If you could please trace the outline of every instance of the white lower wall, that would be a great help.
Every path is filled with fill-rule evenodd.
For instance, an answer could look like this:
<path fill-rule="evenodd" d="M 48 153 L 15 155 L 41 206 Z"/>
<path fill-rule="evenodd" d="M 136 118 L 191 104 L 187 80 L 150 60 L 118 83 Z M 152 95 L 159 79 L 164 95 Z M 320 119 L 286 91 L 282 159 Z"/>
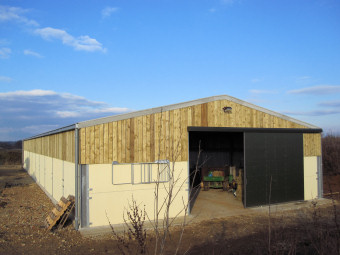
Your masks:
<path fill-rule="evenodd" d="M 44 191 L 52 200 L 54 202 L 59 201 L 62 196 L 66 197 L 66 199 L 68 195 L 75 195 L 75 164 L 71 162 L 64 161 L 34 153 L 26 151 L 24 151 L 24 160 L 23 167 L 29 174 L 39 185 Z"/>
<path fill-rule="evenodd" d="M 114 185 L 112 182 L 112 164 L 98 164 L 96 165 L 89 165 L 89 217 L 90 227 L 97 226 L 108 225 L 110 220 L 110 224 L 119 224 L 124 222 L 123 215 L 131 203 L 133 197 L 141 209 L 145 208 L 147 214 L 150 219 L 154 219 L 155 199 L 155 183 L 141 184 L 126 184 Z M 188 174 L 188 161 L 183 162 L 176 162 L 174 165 L 170 164 L 170 169 L 174 168 L 175 177 L 180 179 L 179 180 L 174 189 L 174 194 L 178 192 L 177 196 L 172 203 L 170 211 L 170 217 L 175 217 L 178 213 L 180 217 L 185 214 L 183 200 L 185 204 L 188 202 L 188 182 L 187 178 Z M 160 183 L 159 194 L 159 207 L 166 196 L 165 186 L 169 186 L 169 182 Z M 130 168 L 125 165 L 115 165 L 114 167 L 115 171 L 126 171 L 127 175 L 131 176 Z M 159 217 L 160 219 L 164 218 L 163 212 L 161 212 Z"/>
<path fill-rule="evenodd" d="M 318 165 L 317 158 L 316 156 L 312 156 L 310 157 L 304 157 L 304 199 L 306 200 L 310 200 L 318 197 Z"/>

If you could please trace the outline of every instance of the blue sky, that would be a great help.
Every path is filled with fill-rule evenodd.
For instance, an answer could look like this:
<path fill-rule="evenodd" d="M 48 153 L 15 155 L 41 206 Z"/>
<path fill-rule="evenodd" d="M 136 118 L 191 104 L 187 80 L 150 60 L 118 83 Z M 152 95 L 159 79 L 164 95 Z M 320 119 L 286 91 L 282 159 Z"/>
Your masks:
<path fill-rule="evenodd" d="M 340 0 L 261 0 L 186 0 L 178 1 L 172 0 L 144 1 L 102 0 L 50 1 L 0 0 L 0 140 L 17 140 L 80 121 L 212 96 L 226 94 L 290 116 L 323 128 L 325 132 L 340 133 Z"/>

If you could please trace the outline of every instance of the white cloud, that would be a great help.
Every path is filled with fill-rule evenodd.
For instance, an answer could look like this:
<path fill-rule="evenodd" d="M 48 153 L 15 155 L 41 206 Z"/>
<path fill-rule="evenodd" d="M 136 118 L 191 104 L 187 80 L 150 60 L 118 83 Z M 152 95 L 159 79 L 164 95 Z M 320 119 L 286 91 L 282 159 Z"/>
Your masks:
<path fill-rule="evenodd" d="M 12 78 L 5 76 L 0 76 L 0 82 L 11 82 L 12 80 Z"/>
<path fill-rule="evenodd" d="M 0 48 L 0 58 L 4 59 L 9 58 L 11 53 L 11 49 L 10 48 L 2 47 L 4 48 Z"/>
<path fill-rule="evenodd" d="M 96 108 L 82 109 L 82 111 L 57 111 L 56 114 L 58 117 L 63 118 L 71 118 L 80 117 L 84 115 L 90 115 L 103 114 L 107 115 L 112 114 L 112 115 L 124 113 L 131 111 L 127 108 L 111 107 L 107 107 L 109 108 Z"/>
<path fill-rule="evenodd" d="M 340 114 L 340 109 L 330 109 L 326 110 L 322 110 L 304 111 L 286 111 L 282 112 L 283 114 L 292 115 L 309 116 L 323 116 L 327 115 Z"/>
<path fill-rule="evenodd" d="M 313 86 L 295 90 L 288 91 L 289 94 L 311 94 L 315 95 L 326 94 L 340 93 L 340 86 L 338 85 L 319 85 L 317 86 Z"/>
<path fill-rule="evenodd" d="M 4 92 L 0 93 L 0 113 L 1 119 L 0 128 L 13 128 L 13 131 L 7 136 L 13 139 L 20 139 L 44 132 L 50 130 L 82 121 L 123 113 L 129 112 L 129 108 L 117 107 L 113 107 L 107 103 L 89 100 L 81 96 L 68 93 L 60 93 L 50 90 L 35 89 L 28 91 L 18 91 Z"/>
<path fill-rule="evenodd" d="M 29 125 L 31 126 L 26 126 L 22 128 L 21 127 L 21 131 L 26 132 L 32 134 L 38 134 L 42 133 L 59 128 L 61 126 L 59 125 Z"/>
<path fill-rule="evenodd" d="M 340 100 L 335 100 L 337 101 L 331 101 L 323 102 L 319 103 L 319 106 L 332 107 L 340 107 Z"/>
<path fill-rule="evenodd" d="M 38 35 L 40 35 L 43 39 L 47 40 L 58 39 L 56 40 L 61 40 L 63 44 L 73 47 L 76 50 L 93 52 L 95 51 L 99 51 L 106 52 L 106 48 L 103 48 L 102 44 L 95 39 L 92 38 L 86 35 L 84 36 L 75 37 L 69 34 L 65 31 L 63 30 L 50 27 L 45 27 L 47 28 L 37 29 L 34 32 Z"/>
<path fill-rule="evenodd" d="M 40 54 L 36 52 L 26 49 L 25 51 L 24 49 L 24 55 L 31 56 L 39 58 L 40 58 L 44 57 Z"/>
<path fill-rule="evenodd" d="M 102 14 L 102 18 L 107 18 L 111 16 L 111 14 L 118 11 L 118 8 L 116 7 L 107 7 L 103 9 L 101 13 Z"/>
<path fill-rule="evenodd" d="M 17 98 L 21 97 L 30 96 L 36 97 L 43 96 L 57 95 L 57 93 L 53 91 L 49 90 L 43 90 L 35 89 L 37 90 L 24 91 L 20 91 L 6 92 L 0 93 L 0 99 L 3 98 Z"/>
<path fill-rule="evenodd" d="M 0 5 L 0 22 L 10 22 L 14 21 L 15 22 L 22 23 L 29 26 L 39 26 L 39 24 L 34 20 L 26 18 L 23 14 L 27 13 L 30 11 L 28 9 L 24 9 L 19 7 L 15 7 L 7 6 Z"/>

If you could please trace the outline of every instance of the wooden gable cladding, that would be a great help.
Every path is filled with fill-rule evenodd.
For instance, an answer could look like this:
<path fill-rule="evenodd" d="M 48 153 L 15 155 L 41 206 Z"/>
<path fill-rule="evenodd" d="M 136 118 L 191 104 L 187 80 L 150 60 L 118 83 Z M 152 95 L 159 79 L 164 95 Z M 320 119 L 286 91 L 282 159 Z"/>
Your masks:
<path fill-rule="evenodd" d="M 322 151 L 321 146 L 321 134 L 319 133 L 315 133 L 317 134 L 303 134 L 304 152 L 304 156 L 321 156 Z"/>
<path fill-rule="evenodd" d="M 153 162 L 159 159 L 167 159 L 171 161 L 184 161 L 188 160 L 188 137 L 187 126 L 216 127 L 234 127 L 257 128 L 307 128 L 304 126 L 279 117 L 227 100 L 217 100 L 214 101 L 166 111 L 149 114 L 87 127 L 80 129 L 80 164 L 93 164 L 110 163 L 114 161 L 121 163 Z M 225 113 L 222 108 L 227 106 L 232 108 L 231 113 Z M 314 146 L 309 144 L 310 138 L 306 143 L 305 147 Z"/>
<path fill-rule="evenodd" d="M 58 159 L 71 162 L 75 162 L 75 141 L 74 130 L 51 135 L 45 136 L 24 141 L 24 150 L 27 151 Z"/>

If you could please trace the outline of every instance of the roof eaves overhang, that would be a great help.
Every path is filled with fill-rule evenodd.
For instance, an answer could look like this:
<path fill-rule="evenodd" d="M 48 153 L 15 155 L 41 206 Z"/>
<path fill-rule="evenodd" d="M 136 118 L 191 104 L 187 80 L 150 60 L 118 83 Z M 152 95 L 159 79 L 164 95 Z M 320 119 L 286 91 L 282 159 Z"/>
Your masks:
<path fill-rule="evenodd" d="M 33 139 L 37 138 L 51 135 L 60 133 L 68 131 L 75 130 L 77 126 L 77 124 L 73 124 L 68 126 L 63 127 L 53 130 L 34 136 L 24 139 L 22 140 L 24 141 Z"/>

